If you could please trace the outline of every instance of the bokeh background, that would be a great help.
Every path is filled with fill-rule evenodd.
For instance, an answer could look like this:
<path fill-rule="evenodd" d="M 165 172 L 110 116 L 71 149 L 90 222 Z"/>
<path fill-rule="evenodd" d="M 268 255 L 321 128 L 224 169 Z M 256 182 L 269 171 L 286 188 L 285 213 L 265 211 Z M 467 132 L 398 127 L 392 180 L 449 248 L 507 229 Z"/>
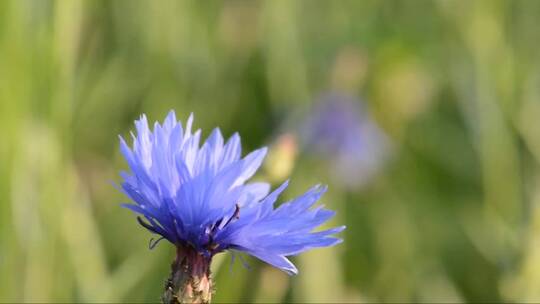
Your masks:
<path fill-rule="evenodd" d="M 83 1 L 3 0 L 0 5 L 0 302 L 157 302 L 175 250 L 164 242 L 149 251 L 150 234 L 138 225 L 133 214 L 118 205 L 128 200 L 113 187 L 126 165 L 119 153 L 117 135 L 129 135 L 134 120 L 145 112 L 151 121 L 162 120 L 171 108 L 184 121 L 192 111 L 205 136 L 218 125 L 227 137 L 239 130 L 245 152 L 267 144 L 271 152 L 255 179 L 265 179 L 277 185 L 291 175 L 292 183 L 284 198 L 296 196 L 317 182 L 330 185 L 322 203 L 339 212 L 332 224 L 347 224 L 342 245 L 318 250 L 293 258 L 301 273 L 294 278 L 246 256 L 247 270 L 238 260 L 231 266 L 229 254 L 218 255 L 213 266 L 217 285 L 216 302 L 477 302 L 540 301 L 540 78 L 539 35 L 540 1 L 460 0 L 330 1 Z"/>

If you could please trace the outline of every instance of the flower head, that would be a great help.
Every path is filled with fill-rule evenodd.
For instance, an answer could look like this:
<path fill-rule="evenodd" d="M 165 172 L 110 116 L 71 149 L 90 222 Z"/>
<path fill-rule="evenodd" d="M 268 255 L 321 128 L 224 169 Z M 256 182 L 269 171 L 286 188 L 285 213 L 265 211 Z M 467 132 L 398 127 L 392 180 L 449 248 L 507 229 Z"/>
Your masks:
<path fill-rule="evenodd" d="M 367 114 L 362 107 L 361 101 L 352 96 L 337 92 L 332 92 L 321 95 L 313 110 L 304 122 L 300 129 L 300 137 L 303 150 L 329 160 L 332 164 L 332 172 L 341 184 L 351 187 L 355 187 L 364 183 L 378 171 L 387 158 L 389 142 L 386 136 L 378 126 Z"/>
<path fill-rule="evenodd" d="M 247 183 L 260 166 L 266 154 L 266 148 L 259 149 L 241 158 L 240 136 L 235 134 L 225 142 L 219 129 L 215 129 L 201 146 L 201 131 L 191 132 L 193 117 L 190 116 L 184 129 L 172 110 L 162 125 L 156 122 L 152 132 L 149 128 L 145 115 L 135 122 L 137 134 L 133 136 L 133 149 L 120 137 L 121 151 L 128 163 L 131 172 L 121 172 L 123 180 L 121 185 L 123 192 L 135 203 L 122 205 L 143 216 L 138 218 L 141 225 L 179 247 L 192 249 L 202 256 L 209 258 L 218 253 L 230 249 L 246 252 L 290 274 L 296 274 L 298 269 L 285 257 L 297 254 L 312 248 L 335 245 L 341 241 L 331 235 L 345 229 L 340 227 L 317 232 L 312 231 L 333 216 L 334 212 L 320 206 L 312 208 L 326 190 L 326 187 L 316 186 L 300 196 L 275 208 L 275 202 L 287 186 L 287 181 L 271 193 L 267 183 Z"/>

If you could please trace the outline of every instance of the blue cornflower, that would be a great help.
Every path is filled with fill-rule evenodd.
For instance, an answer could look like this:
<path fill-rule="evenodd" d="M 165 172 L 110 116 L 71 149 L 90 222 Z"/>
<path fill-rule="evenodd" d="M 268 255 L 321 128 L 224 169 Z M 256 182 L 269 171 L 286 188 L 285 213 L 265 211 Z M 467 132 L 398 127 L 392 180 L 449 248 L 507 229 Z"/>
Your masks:
<path fill-rule="evenodd" d="M 206 141 L 200 147 L 201 131 L 192 132 L 193 115 L 189 117 L 184 129 L 181 123 L 177 121 L 175 114 L 172 110 L 161 126 L 157 121 L 151 132 L 145 114 L 135 123 L 137 134 L 132 133 L 133 145 L 132 150 L 121 136 L 120 141 L 121 151 L 128 163 L 131 172 L 121 172 L 122 180 L 121 189 L 135 203 L 122 205 L 143 216 L 138 218 L 139 224 L 177 246 L 180 256 L 192 255 L 207 264 L 215 254 L 228 250 L 238 250 L 258 258 L 290 274 L 297 274 L 297 268 L 286 258 L 313 248 L 335 245 L 342 240 L 331 236 L 343 230 L 344 226 L 317 232 L 312 231 L 331 218 L 335 213 L 320 206 L 312 208 L 327 189 L 322 186 L 316 186 L 300 196 L 275 208 L 274 203 L 287 186 L 287 181 L 270 193 L 269 183 L 247 183 L 260 166 L 267 152 L 266 147 L 255 151 L 241 158 L 240 136 L 235 134 L 225 142 L 218 128 L 214 129 Z"/>
<path fill-rule="evenodd" d="M 339 92 L 331 92 L 321 95 L 315 106 L 301 126 L 299 133 L 303 151 L 310 154 L 314 154 L 328 160 L 331 164 L 331 172 L 341 186 L 354 188 L 367 182 L 372 176 L 376 174 L 387 159 L 389 151 L 389 141 L 387 137 L 377 124 L 371 119 L 363 105 L 362 101 L 350 95 Z"/>

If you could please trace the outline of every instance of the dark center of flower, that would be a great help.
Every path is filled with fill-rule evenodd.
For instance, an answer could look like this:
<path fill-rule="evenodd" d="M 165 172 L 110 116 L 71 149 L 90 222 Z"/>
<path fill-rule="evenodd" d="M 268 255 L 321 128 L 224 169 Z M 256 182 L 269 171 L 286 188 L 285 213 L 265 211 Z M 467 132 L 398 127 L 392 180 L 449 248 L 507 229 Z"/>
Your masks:
<path fill-rule="evenodd" d="M 209 239 L 207 245 L 204 247 L 209 251 L 210 255 L 212 255 L 221 251 L 225 249 L 226 248 L 220 248 L 220 244 L 214 242 L 214 236 L 217 230 L 221 225 L 224 219 L 225 218 L 221 218 L 213 224 L 208 234 Z M 239 204 L 235 204 L 235 209 L 233 215 L 227 219 L 225 223 L 220 229 L 224 228 L 231 223 L 239 219 L 240 208 Z"/>

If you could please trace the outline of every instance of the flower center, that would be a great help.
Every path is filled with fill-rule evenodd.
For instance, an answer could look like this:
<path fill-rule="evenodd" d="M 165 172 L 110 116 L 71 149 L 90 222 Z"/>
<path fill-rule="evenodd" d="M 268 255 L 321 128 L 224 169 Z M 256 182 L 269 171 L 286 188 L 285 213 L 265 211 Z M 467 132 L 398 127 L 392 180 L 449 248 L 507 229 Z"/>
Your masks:
<path fill-rule="evenodd" d="M 220 248 L 220 244 L 214 242 L 214 235 L 219 228 L 220 230 L 239 219 L 240 208 L 239 204 L 235 204 L 235 209 L 233 215 L 228 218 L 224 224 L 223 223 L 224 218 L 219 219 L 216 223 L 213 224 L 209 230 L 208 235 L 208 242 L 205 248 L 209 251 L 210 255 L 217 253 L 225 249 L 226 248 Z"/>

